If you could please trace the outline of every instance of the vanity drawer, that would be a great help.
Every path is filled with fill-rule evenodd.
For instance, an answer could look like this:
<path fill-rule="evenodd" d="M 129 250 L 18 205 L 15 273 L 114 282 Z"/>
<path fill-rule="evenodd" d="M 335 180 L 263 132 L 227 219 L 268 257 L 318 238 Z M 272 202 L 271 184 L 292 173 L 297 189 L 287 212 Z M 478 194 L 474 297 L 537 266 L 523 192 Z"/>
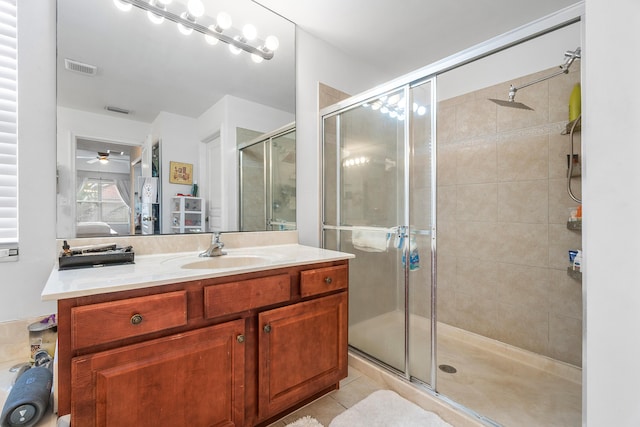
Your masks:
<path fill-rule="evenodd" d="M 79 349 L 95 345 L 146 334 L 187 324 L 187 294 L 185 290 L 109 302 L 76 307 L 71 309 L 71 322 L 72 348 Z"/>
<path fill-rule="evenodd" d="M 302 271 L 300 274 L 300 289 L 301 297 L 307 297 L 332 291 L 342 289 L 348 288 L 348 265 L 340 265 L 338 266 L 328 267 Z"/>
<path fill-rule="evenodd" d="M 239 281 L 204 287 L 204 298 L 205 318 L 211 318 L 236 313 L 270 305 L 288 301 L 291 296 L 291 291 L 290 278 L 288 274 L 282 274 L 263 278 Z"/>

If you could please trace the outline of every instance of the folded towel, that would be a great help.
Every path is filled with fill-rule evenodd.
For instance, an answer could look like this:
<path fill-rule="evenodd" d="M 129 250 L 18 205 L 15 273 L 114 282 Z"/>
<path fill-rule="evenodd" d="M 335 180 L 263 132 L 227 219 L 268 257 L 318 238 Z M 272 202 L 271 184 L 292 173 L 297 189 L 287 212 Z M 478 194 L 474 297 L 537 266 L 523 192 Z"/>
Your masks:
<path fill-rule="evenodd" d="M 385 229 L 380 231 L 374 230 L 354 230 L 352 234 L 352 245 L 357 249 L 368 252 L 383 252 L 387 251 L 388 245 L 388 233 Z"/>

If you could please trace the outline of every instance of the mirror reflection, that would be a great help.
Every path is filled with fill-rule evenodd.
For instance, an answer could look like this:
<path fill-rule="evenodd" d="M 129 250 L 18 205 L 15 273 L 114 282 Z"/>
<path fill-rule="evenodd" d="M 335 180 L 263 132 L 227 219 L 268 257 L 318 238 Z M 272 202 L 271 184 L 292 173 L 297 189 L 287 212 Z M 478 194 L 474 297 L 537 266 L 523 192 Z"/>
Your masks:
<path fill-rule="evenodd" d="M 58 35 L 57 82 L 58 102 L 57 161 L 58 167 L 57 234 L 59 238 L 240 230 L 240 199 L 239 146 L 295 123 L 295 90 L 294 25 L 250 0 L 202 0 L 203 14 L 194 18 L 198 24 L 232 38 L 243 37 L 242 28 L 251 23 L 258 33 L 254 41 L 240 40 L 262 48 L 270 36 L 276 36 L 279 45 L 272 58 L 256 61 L 251 52 L 232 53 L 223 38 L 215 44 L 196 30 L 185 36 L 169 18 L 158 23 L 157 16 L 135 7 L 125 12 L 116 7 L 113 0 L 58 0 Z M 292 216 L 268 218 L 263 229 L 288 229 L 295 226 L 295 208 Z M 278 192 L 288 192 L 286 205 L 295 204 L 295 165 Z M 173 0 L 165 9 L 177 15 L 188 8 L 187 1 Z M 218 26 L 217 17 L 221 11 L 231 16 L 232 26 L 224 29 Z M 282 161 L 284 166 L 271 166 L 274 170 L 291 170 L 285 156 L 271 161 Z M 288 138 L 295 157 L 295 130 Z M 286 221 L 286 226 L 269 226 L 269 221 Z M 273 199 L 279 207 L 283 202 Z"/>

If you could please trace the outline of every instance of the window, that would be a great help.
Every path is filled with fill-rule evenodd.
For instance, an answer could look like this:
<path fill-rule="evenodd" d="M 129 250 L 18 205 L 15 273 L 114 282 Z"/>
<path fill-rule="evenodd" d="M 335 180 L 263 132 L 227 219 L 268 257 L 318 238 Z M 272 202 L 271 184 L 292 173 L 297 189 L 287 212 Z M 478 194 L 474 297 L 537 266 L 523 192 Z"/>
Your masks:
<path fill-rule="evenodd" d="M 17 114 L 17 27 L 16 0 L 0 0 L 0 260 L 11 258 L 17 259 L 18 249 L 18 167 Z"/>
<path fill-rule="evenodd" d="M 77 222 L 93 222 L 97 221 L 104 222 L 111 224 L 127 224 L 129 221 L 129 208 L 123 199 L 118 188 L 115 180 L 100 178 L 84 178 L 80 186 L 77 196 Z"/>

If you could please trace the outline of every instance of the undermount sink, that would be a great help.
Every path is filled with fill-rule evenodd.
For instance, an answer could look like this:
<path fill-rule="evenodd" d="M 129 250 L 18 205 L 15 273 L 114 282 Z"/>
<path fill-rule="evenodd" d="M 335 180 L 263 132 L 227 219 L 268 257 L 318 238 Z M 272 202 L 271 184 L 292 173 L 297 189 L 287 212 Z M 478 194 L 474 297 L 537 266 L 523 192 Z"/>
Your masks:
<path fill-rule="evenodd" d="M 253 255 L 225 255 L 221 256 L 208 258 L 182 265 L 181 268 L 186 269 L 216 269 L 225 268 L 246 267 L 256 265 L 262 265 L 270 263 L 273 260 L 269 257 Z"/>

